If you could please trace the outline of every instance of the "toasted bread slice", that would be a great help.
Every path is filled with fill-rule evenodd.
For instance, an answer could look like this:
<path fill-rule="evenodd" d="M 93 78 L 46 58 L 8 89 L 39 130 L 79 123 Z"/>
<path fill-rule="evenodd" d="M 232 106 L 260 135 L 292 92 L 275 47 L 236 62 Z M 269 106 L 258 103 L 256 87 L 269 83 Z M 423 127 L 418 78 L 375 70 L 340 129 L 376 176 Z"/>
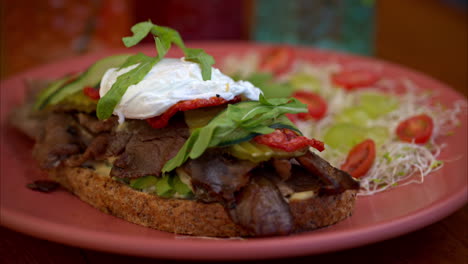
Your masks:
<path fill-rule="evenodd" d="M 119 217 L 133 223 L 159 230 L 180 234 L 200 236 L 225 237 L 242 237 L 253 236 L 254 234 L 234 223 L 220 203 L 203 203 L 192 200 L 178 199 L 168 199 L 135 190 L 124 184 L 114 180 L 107 176 L 101 176 L 91 169 L 77 167 L 73 168 L 61 166 L 48 171 L 49 177 L 59 183 L 82 200 L 103 212 Z M 291 199 L 289 203 L 291 210 L 296 222 L 296 231 L 310 230 L 334 224 L 350 216 L 353 210 L 357 192 L 356 190 L 348 190 L 340 194 L 327 196 L 314 196 L 297 199 Z"/>

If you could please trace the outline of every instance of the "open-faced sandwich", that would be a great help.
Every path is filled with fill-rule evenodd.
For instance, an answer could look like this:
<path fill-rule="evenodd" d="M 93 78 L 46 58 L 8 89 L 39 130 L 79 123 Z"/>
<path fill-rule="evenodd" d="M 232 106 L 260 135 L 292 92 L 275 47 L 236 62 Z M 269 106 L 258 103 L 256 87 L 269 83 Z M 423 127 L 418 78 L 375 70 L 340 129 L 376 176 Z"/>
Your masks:
<path fill-rule="evenodd" d="M 150 33 L 155 36 L 157 56 L 135 55 L 115 55 L 98 61 L 81 74 L 72 74 L 51 82 L 33 82 L 31 89 L 39 92 L 13 114 L 12 122 L 36 141 L 33 154 L 41 168 L 47 171 L 49 177 L 86 202 L 102 211 L 140 225 L 174 233 L 216 237 L 282 235 L 314 229 L 334 224 L 352 215 L 359 183 L 347 173 L 332 166 L 315 153 L 324 149 L 322 142 L 304 137 L 285 115 L 306 112 L 307 107 L 295 99 L 265 99 L 258 88 L 247 82 L 233 80 L 213 67 L 214 59 L 202 50 L 187 48 L 176 31 L 147 22 L 142 22 L 132 27 L 133 36 L 122 39 L 127 47 L 135 45 Z M 183 59 L 164 58 L 173 43 L 185 53 Z"/>

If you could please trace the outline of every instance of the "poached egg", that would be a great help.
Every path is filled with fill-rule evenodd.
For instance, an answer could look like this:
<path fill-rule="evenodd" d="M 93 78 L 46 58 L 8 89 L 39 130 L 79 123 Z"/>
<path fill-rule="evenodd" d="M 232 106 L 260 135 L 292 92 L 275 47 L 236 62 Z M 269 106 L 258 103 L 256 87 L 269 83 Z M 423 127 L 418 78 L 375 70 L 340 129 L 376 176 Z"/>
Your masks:
<path fill-rule="evenodd" d="M 181 101 L 199 99 L 208 99 L 216 96 L 221 97 L 228 101 L 233 99 L 235 96 L 242 95 L 251 100 L 258 100 L 261 92 L 259 88 L 254 87 L 250 82 L 244 81 L 235 81 L 227 75 L 221 73 L 219 69 L 212 68 L 211 80 L 204 81 L 201 74 L 201 69 L 199 64 L 182 59 L 167 58 L 156 63 L 146 76 L 137 84 L 129 86 L 127 90 L 115 108 L 113 113 L 119 117 L 119 123 L 123 122 L 125 118 L 138 119 L 144 119 L 154 117 L 162 114 L 172 106 Z M 101 81 L 100 90 L 100 96 L 103 97 L 111 88 L 116 81 L 118 77 L 134 69 L 138 64 L 121 69 L 115 68 L 109 69 L 104 75 Z"/>

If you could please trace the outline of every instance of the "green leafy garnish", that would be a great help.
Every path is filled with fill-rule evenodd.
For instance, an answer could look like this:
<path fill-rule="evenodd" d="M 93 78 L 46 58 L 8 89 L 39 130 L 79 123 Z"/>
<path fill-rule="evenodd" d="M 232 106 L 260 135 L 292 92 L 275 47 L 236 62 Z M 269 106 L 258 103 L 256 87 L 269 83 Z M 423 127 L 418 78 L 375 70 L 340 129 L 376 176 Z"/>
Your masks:
<path fill-rule="evenodd" d="M 127 47 L 131 47 L 137 44 L 143 39 L 146 37 L 153 27 L 154 26 L 151 22 L 147 21 L 149 22 L 142 22 L 132 26 L 131 31 L 133 32 L 133 36 L 128 37 L 124 37 L 122 40 L 125 46 Z"/>
<path fill-rule="evenodd" d="M 97 116 L 100 120 L 109 118 L 125 93 L 129 86 L 136 84 L 142 80 L 155 64 L 159 62 L 167 53 L 173 44 L 177 45 L 184 53 L 186 60 L 200 64 L 201 71 L 203 80 L 211 80 L 211 67 L 215 62 L 214 58 L 201 49 L 196 49 L 186 48 L 181 37 L 177 31 L 173 29 L 156 25 L 149 21 L 136 24 L 131 29 L 134 35 L 121 39 L 126 47 L 131 47 L 137 44 L 142 40 L 150 33 L 154 36 L 155 40 L 156 49 L 158 53 L 158 57 L 150 57 L 140 53 L 130 57 L 119 67 L 124 68 L 133 65 L 138 64 L 134 69 L 118 77 L 116 81 L 111 88 L 99 101 L 97 108 Z"/>
<path fill-rule="evenodd" d="M 229 105 L 227 109 L 222 112 L 203 127 L 195 129 L 176 156 L 167 162 L 161 171 L 168 172 L 182 165 L 188 158 L 195 159 L 202 155 L 207 148 L 214 147 L 228 146 L 252 139 L 255 135 L 272 133 L 275 129 L 271 127 L 279 124 L 285 127 L 298 131 L 296 127 L 283 115 L 286 113 L 296 113 L 307 112 L 306 106 L 294 98 L 288 99 L 283 98 L 273 99 L 267 99 L 260 95 L 260 101 L 242 102 L 237 104 Z"/>
<path fill-rule="evenodd" d="M 211 79 L 211 67 L 215 62 L 214 58 L 206 53 L 201 49 L 194 49 L 186 48 L 185 50 L 184 48 L 185 58 L 186 60 L 194 62 L 199 63 L 201 67 L 201 71 L 203 80 L 207 80 Z"/>
<path fill-rule="evenodd" d="M 184 49 L 185 49 L 185 46 L 182 39 L 180 35 L 177 31 L 173 29 L 168 27 L 158 26 L 153 24 L 151 31 L 152 34 L 161 38 L 161 41 L 169 51 L 171 44 L 172 43 L 176 44 L 179 48 Z M 148 23 L 152 23 L 150 22 L 145 22 Z"/>
<path fill-rule="evenodd" d="M 146 61 L 152 58 L 142 53 L 138 53 L 138 54 L 131 56 L 119 67 L 119 70 L 130 66 L 133 65 Z"/>
<path fill-rule="evenodd" d="M 116 81 L 113 85 L 111 89 L 99 100 L 97 107 L 97 117 L 101 120 L 109 118 L 112 114 L 114 109 L 121 99 L 125 93 L 129 86 L 133 85 L 141 81 L 151 69 L 160 59 L 156 58 L 149 57 L 144 60 L 135 68 L 128 72 L 124 74 L 119 76 Z"/>

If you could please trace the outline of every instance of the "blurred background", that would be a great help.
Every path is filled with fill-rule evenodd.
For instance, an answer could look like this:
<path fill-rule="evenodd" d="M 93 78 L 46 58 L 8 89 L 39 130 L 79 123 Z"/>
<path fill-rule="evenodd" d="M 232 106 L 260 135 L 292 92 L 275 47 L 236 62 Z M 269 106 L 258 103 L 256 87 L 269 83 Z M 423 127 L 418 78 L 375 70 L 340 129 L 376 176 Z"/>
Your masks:
<path fill-rule="evenodd" d="M 14 74 L 42 64 L 89 52 L 105 49 L 122 47 L 121 38 L 130 34 L 129 29 L 134 23 L 150 19 L 156 24 L 173 27 L 181 33 L 185 40 L 219 40 L 285 43 L 330 49 L 376 57 L 407 66 L 428 74 L 452 86 L 466 96 L 468 95 L 468 33 L 467 0 L 266 0 L 78 0 L 44 0 L 40 1 L 18 0 L 1 0 L 0 11 L 0 78 L 4 79 Z"/>

